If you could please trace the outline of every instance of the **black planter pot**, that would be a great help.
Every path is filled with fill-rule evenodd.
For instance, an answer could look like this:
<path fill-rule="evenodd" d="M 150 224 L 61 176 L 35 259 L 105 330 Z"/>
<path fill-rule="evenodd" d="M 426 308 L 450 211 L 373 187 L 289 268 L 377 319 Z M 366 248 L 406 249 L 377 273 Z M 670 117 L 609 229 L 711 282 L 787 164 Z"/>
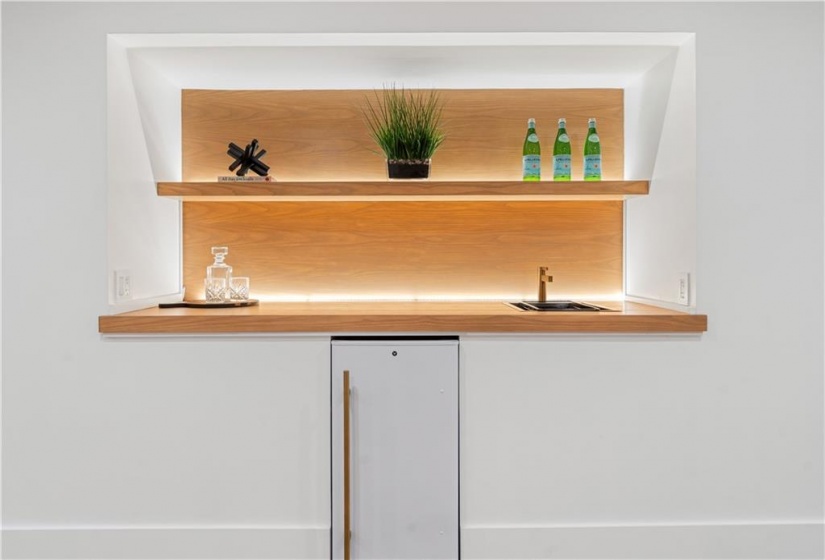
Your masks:
<path fill-rule="evenodd" d="M 389 179 L 425 179 L 429 177 L 430 162 L 414 162 L 392 161 L 387 161 L 388 175 Z"/>

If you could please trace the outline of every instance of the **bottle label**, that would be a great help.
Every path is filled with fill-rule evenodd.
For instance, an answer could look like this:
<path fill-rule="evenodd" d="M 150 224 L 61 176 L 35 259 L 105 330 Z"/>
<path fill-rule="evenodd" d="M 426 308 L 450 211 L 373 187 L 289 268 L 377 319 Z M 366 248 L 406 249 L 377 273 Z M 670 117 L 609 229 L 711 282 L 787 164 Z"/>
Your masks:
<path fill-rule="evenodd" d="M 540 178 L 540 155 L 525 155 L 523 158 L 523 178 L 533 178 L 537 179 Z"/>
<path fill-rule="evenodd" d="M 569 137 L 568 135 L 563 133 L 563 134 L 560 135 L 557 140 L 565 143 L 569 142 Z"/>
<path fill-rule="evenodd" d="M 598 134 L 594 133 L 588 136 L 588 141 L 595 143 L 597 143 L 599 142 L 599 138 Z"/>
<path fill-rule="evenodd" d="M 567 154 L 553 155 L 553 163 L 554 167 L 553 172 L 555 178 L 564 177 L 570 177 L 571 173 L 571 155 Z"/>
<path fill-rule="evenodd" d="M 601 154 L 584 155 L 584 180 L 593 179 L 601 179 Z"/>
<path fill-rule="evenodd" d="M 539 141 L 538 136 L 536 133 L 532 133 L 527 136 L 527 141 L 530 142 L 535 143 Z"/>

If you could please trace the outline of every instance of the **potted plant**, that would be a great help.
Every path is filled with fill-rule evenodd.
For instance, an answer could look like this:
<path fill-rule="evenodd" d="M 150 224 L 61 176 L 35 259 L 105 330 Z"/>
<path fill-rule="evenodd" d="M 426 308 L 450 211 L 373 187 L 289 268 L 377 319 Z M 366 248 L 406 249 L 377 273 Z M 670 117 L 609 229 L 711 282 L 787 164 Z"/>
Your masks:
<path fill-rule="evenodd" d="M 398 89 L 394 86 L 384 88 L 381 92 L 376 91 L 374 103 L 367 97 L 364 113 L 371 135 L 382 151 L 387 161 L 389 179 L 422 179 L 428 177 L 431 159 L 436 150 L 443 143 L 445 136 L 441 129 L 442 104 L 438 93 L 433 90 L 412 90 Z"/>

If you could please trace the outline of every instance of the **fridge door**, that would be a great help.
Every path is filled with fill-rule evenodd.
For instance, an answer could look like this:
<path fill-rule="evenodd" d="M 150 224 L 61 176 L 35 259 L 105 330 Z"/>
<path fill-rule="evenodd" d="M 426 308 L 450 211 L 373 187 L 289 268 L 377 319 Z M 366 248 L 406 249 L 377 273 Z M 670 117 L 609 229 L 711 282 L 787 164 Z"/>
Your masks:
<path fill-rule="evenodd" d="M 458 370 L 458 339 L 444 340 L 334 340 L 332 350 L 332 559 L 346 558 L 344 531 L 347 508 L 351 534 L 349 559 L 459 559 Z M 348 435 L 345 431 L 344 371 L 349 371 Z M 344 446 L 349 438 L 349 468 L 344 466 Z M 345 470 L 349 480 L 349 501 L 345 504 Z"/>

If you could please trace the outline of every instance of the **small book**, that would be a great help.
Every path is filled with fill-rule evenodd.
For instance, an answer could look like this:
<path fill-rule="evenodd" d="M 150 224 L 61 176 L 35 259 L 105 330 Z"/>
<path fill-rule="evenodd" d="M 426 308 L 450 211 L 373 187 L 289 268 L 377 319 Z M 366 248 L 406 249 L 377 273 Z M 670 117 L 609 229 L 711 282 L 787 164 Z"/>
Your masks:
<path fill-rule="evenodd" d="M 232 175 L 230 176 L 218 176 L 218 182 L 271 182 L 276 180 L 270 175 L 262 176 L 240 176 Z"/>

